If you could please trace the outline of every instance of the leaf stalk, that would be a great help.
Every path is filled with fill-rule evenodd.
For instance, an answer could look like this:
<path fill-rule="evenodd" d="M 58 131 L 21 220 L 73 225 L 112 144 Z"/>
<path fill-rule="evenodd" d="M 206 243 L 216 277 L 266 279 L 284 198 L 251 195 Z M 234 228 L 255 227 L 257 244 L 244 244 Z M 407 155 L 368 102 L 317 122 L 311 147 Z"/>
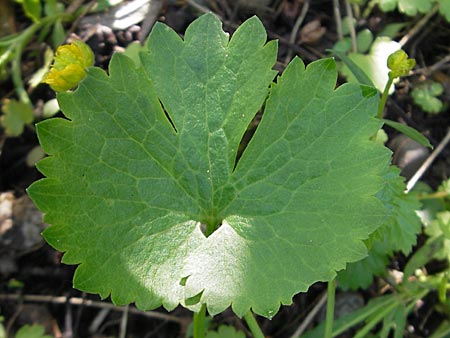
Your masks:
<path fill-rule="evenodd" d="M 202 304 L 200 311 L 198 313 L 194 313 L 193 324 L 193 337 L 196 338 L 205 338 L 205 325 L 206 309 L 206 305 Z"/>
<path fill-rule="evenodd" d="M 245 320 L 254 338 L 265 338 L 265 337 L 262 331 L 253 314 L 251 310 L 249 310 L 244 317 Z"/>
<path fill-rule="evenodd" d="M 383 92 L 381 99 L 379 103 L 377 117 L 381 120 L 383 116 L 383 112 L 386 104 L 387 99 L 389 95 L 389 90 L 393 82 L 394 78 L 389 73 L 389 77 Z"/>
<path fill-rule="evenodd" d="M 325 327 L 324 338 L 332 338 L 333 328 L 334 317 L 335 297 L 336 283 L 336 279 L 335 277 L 332 281 L 328 282 L 327 289 L 327 293 L 328 297 L 327 299 L 326 316 Z"/>

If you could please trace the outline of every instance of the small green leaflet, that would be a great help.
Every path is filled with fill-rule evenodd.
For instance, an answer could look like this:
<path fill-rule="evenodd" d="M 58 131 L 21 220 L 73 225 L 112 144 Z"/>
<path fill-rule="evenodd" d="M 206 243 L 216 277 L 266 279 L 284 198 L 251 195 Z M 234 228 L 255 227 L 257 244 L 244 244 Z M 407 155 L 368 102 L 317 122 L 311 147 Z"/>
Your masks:
<path fill-rule="evenodd" d="M 135 302 L 140 309 L 152 309 L 161 305 L 170 310 L 181 304 L 195 311 L 203 302 L 211 314 L 217 314 L 229 307 L 240 317 L 251 309 L 256 313 L 271 318 L 282 304 L 291 304 L 293 295 L 306 290 L 313 282 L 329 280 L 349 262 L 360 260 L 368 254 L 363 240 L 388 220 L 392 211 L 388 199 L 376 195 L 388 183 L 390 151 L 370 140 L 383 123 L 375 118 L 378 102 L 376 89 L 356 84 L 345 84 L 336 89 L 337 72 L 334 59 L 319 60 L 306 67 L 299 58 L 294 59 L 274 84 L 277 47 L 276 41 L 266 42 L 265 28 L 255 16 L 237 28 L 232 38 L 222 31 L 220 20 L 208 13 L 189 25 L 183 41 L 171 28 L 159 23 L 153 28 L 138 69 L 132 60 L 121 54 L 113 55 L 108 73 L 94 66 L 75 92 L 58 94 L 59 104 L 67 119 L 55 118 L 40 123 L 37 128 L 42 147 L 50 156 L 39 162 L 38 168 L 46 177 L 29 187 L 29 193 L 52 225 L 44 233 L 46 240 L 57 249 L 65 252 L 63 261 L 68 264 L 79 264 L 74 277 L 74 287 L 111 298 L 117 305 Z M 264 104 L 264 114 L 255 134 L 237 163 L 236 158 L 240 142 L 250 122 Z M 212 234 L 205 237 L 203 226 Z"/>

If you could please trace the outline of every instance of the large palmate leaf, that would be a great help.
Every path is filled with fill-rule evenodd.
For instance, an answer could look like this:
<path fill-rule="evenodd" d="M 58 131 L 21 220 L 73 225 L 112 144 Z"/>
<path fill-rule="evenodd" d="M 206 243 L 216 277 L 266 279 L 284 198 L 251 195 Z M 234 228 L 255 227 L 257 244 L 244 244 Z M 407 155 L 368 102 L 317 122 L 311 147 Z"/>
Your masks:
<path fill-rule="evenodd" d="M 370 140 L 383 123 L 374 117 L 379 99 L 374 89 L 349 83 L 335 89 L 337 76 L 334 59 L 323 59 L 306 66 L 296 57 L 272 86 L 277 49 L 275 42 L 266 43 L 265 29 L 257 18 L 247 20 L 229 40 L 217 18 L 208 13 L 189 25 L 183 40 L 172 30 L 161 24 L 154 26 L 138 69 L 128 57 L 116 54 L 111 61 L 108 74 L 97 68 L 90 68 L 86 77 L 75 92 L 58 94 L 58 100 L 67 119 L 51 119 L 37 125 L 40 142 L 49 156 L 37 166 L 48 177 L 33 184 L 28 191 L 51 225 L 43 234 L 50 244 L 65 253 L 63 262 L 77 265 L 74 287 L 112 298 L 118 304 L 134 302 L 143 310 L 163 306 L 171 310 L 180 303 L 194 310 L 204 303 L 212 315 L 230 306 L 241 317 L 251 308 L 257 313 L 271 318 L 282 304 L 290 304 L 295 293 L 306 290 L 313 282 L 330 280 L 348 262 L 356 261 L 366 256 L 364 240 L 387 220 L 393 212 L 388 199 L 377 195 L 388 182 L 390 151 Z M 262 121 L 240 159 L 236 161 L 239 144 L 250 122 L 264 103 Z"/>

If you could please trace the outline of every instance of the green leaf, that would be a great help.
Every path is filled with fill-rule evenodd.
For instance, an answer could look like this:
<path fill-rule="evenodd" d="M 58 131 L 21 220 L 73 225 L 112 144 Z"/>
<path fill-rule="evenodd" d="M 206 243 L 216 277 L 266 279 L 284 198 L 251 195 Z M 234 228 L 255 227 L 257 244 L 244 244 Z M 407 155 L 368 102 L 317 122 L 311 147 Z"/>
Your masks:
<path fill-rule="evenodd" d="M 221 325 L 218 329 L 217 331 L 211 331 L 207 332 L 206 337 L 207 338 L 245 338 L 245 334 L 241 331 L 237 331 L 234 327 L 225 325 Z"/>
<path fill-rule="evenodd" d="M 27 17 L 28 17 L 34 22 L 39 22 L 41 18 L 42 12 L 42 8 L 41 1 L 39 0 L 21 0 L 19 1 L 18 1 L 22 6 L 23 9 Z"/>
<path fill-rule="evenodd" d="M 355 19 L 348 16 L 345 16 L 342 20 L 342 31 L 343 35 L 349 35 L 352 28 L 355 28 L 356 22 L 356 20 Z"/>
<path fill-rule="evenodd" d="M 447 193 L 447 195 L 450 195 L 450 179 L 449 179 L 442 181 L 442 182 L 438 188 L 437 191 Z"/>
<path fill-rule="evenodd" d="M 335 320 L 333 324 L 333 337 L 336 337 L 353 327 L 370 320 L 370 317 L 374 316 L 393 304 L 398 303 L 398 297 L 394 294 L 373 298 L 362 308 L 344 315 Z M 312 330 L 301 336 L 303 338 L 324 338 L 324 323 L 322 323 Z"/>
<path fill-rule="evenodd" d="M 409 16 L 414 16 L 420 13 L 426 13 L 430 11 L 432 7 L 432 1 L 428 0 L 375 0 L 375 2 L 379 4 L 381 9 L 386 12 L 391 11 L 398 8 L 399 12 L 405 14 Z"/>
<path fill-rule="evenodd" d="M 443 102 L 436 97 L 442 94 L 445 88 L 438 82 L 431 82 L 420 85 L 416 87 L 412 90 L 411 95 L 415 103 L 421 107 L 425 111 L 429 113 L 435 114 L 440 112 L 443 108 Z"/>
<path fill-rule="evenodd" d="M 44 12 L 46 16 L 51 16 L 59 14 L 64 12 L 65 8 L 64 4 L 61 2 L 57 0 L 45 0 L 44 3 Z"/>
<path fill-rule="evenodd" d="M 397 177 L 398 169 L 393 167 L 390 176 L 390 184 L 386 186 L 380 193 L 380 198 L 388 200 L 392 208 L 392 216 L 379 231 L 385 236 L 390 244 L 390 250 L 395 251 L 402 251 L 406 256 L 410 253 L 412 246 L 416 244 L 417 235 L 421 230 L 421 223 L 415 211 L 421 207 L 417 197 L 414 193 L 405 193 L 401 190 L 404 186 L 403 179 Z"/>
<path fill-rule="evenodd" d="M 449 336 L 450 334 L 450 322 L 449 320 L 445 320 L 443 321 L 442 321 L 438 328 L 435 331 L 430 337 L 431 338 L 445 338 Z"/>
<path fill-rule="evenodd" d="M 2 110 L 4 115 L 0 117 L 0 123 L 5 129 L 6 134 L 9 136 L 18 136 L 22 134 L 25 125 L 30 123 L 34 121 L 34 116 L 32 107 L 28 104 L 15 100 L 9 100 L 5 99 L 3 103 Z"/>
<path fill-rule="evenodd" d="M 426 265 L 435 255 L 440 253 L 444 250 L 445 238 L 442 234 L 441 236 L 434 237 L 428 240 L 421 248 L 417 250 L 414 254 L 409 260 L 404 269 L 404 280 L 413 275 L 415 270 Z"/>
<path fill-rule="evenodd" d="M 140 57 L 139 55 L 144 49 L 144 47 L 138 42 L 136 41 L 129 44 L 123 53 L 134 61 L 137 67 L 141 65 Z"/>
<path fill-rule="evenodd" d="M 63 25 L 62 20 L 63 19 L 57 19 L 54 24 L 52 30 L 52 44 L 54 48 L 56 48 L 63 43 L 64 43 L 66 35 L 66 32 Z"/>
<path fill-rule="evenodd" d="M 391 325 L 393 326 L 394 332 L 394 338 L 400 338 L 404 337 L 404 329 L 405 331 L 407 321 L 408 313 L 404 305 L 399 305 L 396 309 L 394 313 L 393 323 L 392 321 Z"/>
<path fill-rule="evenodd" d="M 306 290 L 313 282 L 331 280 L 347 263 L 364 258 L 367 252 L 363 240 L 388 220 L 392 213 L 389 199 L 378 195 L 389 182 L 390 151 L 369 139 L 380 129 L 382 122 L 374 117 L 378 104 L 378 95 L 374 89 L 356 84 L 345 84 L 336 89 L 337 72 L 334 59 L 319 60 L 306 66 L 296 57 L 272 86 L 277 50 L 276 42 L 266 43 L 266 33 L 260 21 L 254 16 L 238 28 L 231 39 L 221 29 L 221 22 L 210 13 L 194 21 L 188 28 L 183 39 L 162 23 L 155 25 L 141 58 L 142 64 L 138 69 L 132 60 L 121 54 L 114 54 L 109 67 L 109 75 L 97 68 L 90 68 L 76 91 L 58 94 L 59 105 L 68 119 L 54 118 L 40 123 L 37 128 L 42 147 L 50 156 L 39 162 L 38 169 L 48 177 L 35 183 L 29 189 L 30 195 L 52 225 L 44 233 L 46 240 L 57 249 L 65 252 L 63 262 L 78 265 L 74 280 L 75 288 L 111 297 L 116 304 L 135 302 L 140 309 L 163 307 L 173 309 L 180 303 L 196 311 L 205 303 L 211 315 L 230 307 L 241 317 L 251 308 L 255 313 L 271 318 L 282 304 L 291 304 L 293 295 Z M 251 121 L 264 103 L 264 114 L 255 134 L 237 162 L 237 154 L 242 137 Z M 197 300 L 197 304 L 187 305 L 185 300 Z"/>
<path fill-rule="evenodd" d="M 378 3 L 381 9 L 386 12 L 392 11 L 396 8 L 398 1 L 399 0 L 376 0 L 376 3 Z"/>
<path fill-rule="evenodd" d="M 372 284 L 374 276 L 382 276 L 386 271 L 386 266 L 389 261 L 389 257 L 392 253 L 388 240 L 387 238 L 382 241 L 375 241 L 372 246 L 367 257 L 357 262 L 348 264 L 345 270 L 340 271 L 338 274 L 338 283 L 340 288 L 347 291 L 348 289 L 355 290 L 359 288 L 365 289 Z"/>
<path fill-rule="evenodd" d="M 378 36 L 383 37 L 388 37 L 392 39 L 393 39 L 398 36 L 399 32 L 407 26 L 407 23 L 392 23 L 384 26 L 382 30 L 378 33 Z"/>
<path fill-rule="evenodd" d="M 96 4 L 93 9 L 96 12 L 102 12 L 108 9 L 117 5 L 118 5 L 125 1 L 123 0 L 98 0 L 96 3 Z"/>
<path fill-rule="evenodd" d="M 398 0 L 398 8 L 401 13 L 405 13 L 406 15 L 413 16 L 417 15 L 417 13 L 426 13 L 430 11 L 432 7 L 432 2 L 429 0 Z"/>
<path fill-rule="evenodd" d="M 447 21 L 450 22 L 450 0 L 438 0 L 439 6 L 439 10 L 440 14 L 444 16 Z"/>
<path fill-rule="evenodd" d="M 414 193 L 405 194 L 401 191 L 404 184 L 402 179 L 398 177 L 398 168 L 391 168 L 391 172 L 386 176 L 386 180 L 390 183 L 377 195 L 392 207 L 391 216 L 381 228 L 371 235 L 366 244 L 369 248 L 369 256 L 362 260 L 354 263 L 348 264 L 346 269 L 338 274 L 339 282 L 339 286 L 344 289 L 350 289 L 367 288 L 372 282 L 374 276 L 382 276 L 386 271 L 386 266 L 389 261 L 389 258 L 394 252 L 401 251 L 406 255 L 410 253 L 412 246 L 416 244 L 417 236 L 421 230 L 421 223 L 415 212 L 420 206 Z"/>
<path fill-rule="evenodd" d="M 380 144 L 386 144 L 386 143 L 388 140 L 389 139 L 387 133 L 382 129 L 380 129 L 377 133 L 374 139 L 374 142 L 376 142 Z M 45 105 L 44 106 L 45 108 Z"/>
<path fill-rule="evenodd" d="M 372 33 L 369 29 L 365 29 L 359 32 L 358 33 L 356 39 L 358 48 L 358 52 L 363 53 L 367 52 L 369 50 L 374 38 Z"/>
<path fill-rule="evenodd" d="M 385 119 L 383 119 L 383 122 L 387 125 L 393 128 L 417 142 L 423 146 L 427 147 L 432 149 L 433 147 L 430 143 L 428 139 L 415 129 L 403 124 L 393 121 Z"/>
<path fill-rule="evenodd" d="M 41 325 L 23 325 L 17 332 L 15 336 L 15 338 L 51 338 L 51 336 L 47 335 L 45 335 L 45 330 L 43 326 Z"/>
<path fill-rule="evenodd" d="M 437 238 L 443 238 L 443 246 L 442 250 L 437 250 L 434 257 L 440 259 L 446 259 L 450 261 L 450 211 L 443 211 L 438 213 L 437 213 L 436 217 L 425 230 L 426 234 L 431 237 L 430 240 Z"/>

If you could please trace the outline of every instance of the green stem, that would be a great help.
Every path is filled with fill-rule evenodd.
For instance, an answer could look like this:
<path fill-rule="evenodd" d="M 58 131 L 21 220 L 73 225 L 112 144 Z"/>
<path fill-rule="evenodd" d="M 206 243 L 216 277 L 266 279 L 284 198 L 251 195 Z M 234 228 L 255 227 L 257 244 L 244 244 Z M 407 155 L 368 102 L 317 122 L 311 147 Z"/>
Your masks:
<path fill-rule="evenodd" d="M 22 79 L 21 66 L 20 68 L 21 63 L 21 59 L 23 48 L 21 44 L 18 44 L 15 49 L 14 57 L 12 61 L 11 71 L 12 75 L 12 80 L 18 97 L 20 101 L 27 104 L 31 104 L 31 101 L 25 89 L 24 84 Z"/>
<path fill-rule="evenodd" d="M 377 117 L 381 120 L 383 116 L 383 112 L 386 104 L 387 99 L 389 95 L 389 90 L 393 82 L 394 78 L 389 75 L 388 81 L 385 87 L 379 104 L 378 109 Z"/>
<path fill-rule="evenodd" d="M 330 338 L 332 337 L 333 329 L 334 315 L 335 297 L 336 281 L 335 277 L 332 281 L 328 282 L 327 289 L 327 293 L 328 297 L 327 299 L 326 318 L 325 325 L 324 338 Z"/>
<path fill-rule="evenodd" d="M 202 307 L 198 313 L 194 313 L 193 334 L 193 338 L 204 338 L 205 336 L 205 325 L 206 309 L 206 305 L 202 303 Z"/>
<path fill-rule="evenodd" d="M 445 198 L 449 196 L 450 196 L 450 193 L 446 191 L 440 191 L 436 192 L 427 194 L 419 194 L 417 198 L 420 200 L 433 199 L 438 199 Z"/>
<path fill-rule="evenodd" d="M 393 301 L 392 303 L 388 305 L 383 309 L 372 317 L 368 322 L 362 329 L 358 331 L 354 338 L 362 338 L 367 336 L 371 329 L 377 325 L 383 318 L 389 315 L 389 313 L 393 311 L 400 304 L 396 301 Z"/>
<path fill-rule="evenodd" d="M 367 320 L 372 315 L 377 313 L 387 306 L 393 302 L 392 298 L 394 297 L 388 296 L 381 296 L 385 298 L 376 305 L 371 305 L 369 304 L 362 308 L 356 312 L 357 316 L 352 316 L 345 321 L 340 321 L 339 325 L 334 325 L 334 333 L 333 331 L 334 336 L 338 336 L 348 330 L 354 326 L 363 322 Z"/>
<path fill-rule="evenodd" d="M 251 310 L 249 310 L 244 317 L 245 320 L 254 338 L 265 338 L 265 337 L 255 318 L 252 313 Z"/>
<path fill-rule="evenodd" d="M 354 335 L 354 338 L 361 338 L 366 337 L 373 328 L 387 316 L 394 311 L 396 307 L 401 306 L 405 306 L 406 313 L 409 313 L 413 308 L 416 303 L 426 295 L 429 291 L 427 288 L 417 293 L 412 299 L 406 300 L 402 298 L 396 297 L 392 298 L 392 301 L 367 321 L 365 326 Z M 411 303 L 408 305 L 407 303 Z"/>
<path fill-rule="evenodd" d="M 14 47 L 14 56 L 12 60 L 11 72 L 12 76 L 12 80 L 19 100 L 27 104 L 31 104 L 28 94 L 25 89 L 25 87 L 22 79 L 21 64 L 21 60 L 23 51 L 25 47 L 31 40 L 37 31 L 47 24 L 51 24 L 58 19 L 62 19 L 71 17 L 64 13 L 59 14 L 47 17 L 38 22 L 33 24 L 25 30 L 19 35 L 11 39 L 10 43 L 12 43 Z"/>

